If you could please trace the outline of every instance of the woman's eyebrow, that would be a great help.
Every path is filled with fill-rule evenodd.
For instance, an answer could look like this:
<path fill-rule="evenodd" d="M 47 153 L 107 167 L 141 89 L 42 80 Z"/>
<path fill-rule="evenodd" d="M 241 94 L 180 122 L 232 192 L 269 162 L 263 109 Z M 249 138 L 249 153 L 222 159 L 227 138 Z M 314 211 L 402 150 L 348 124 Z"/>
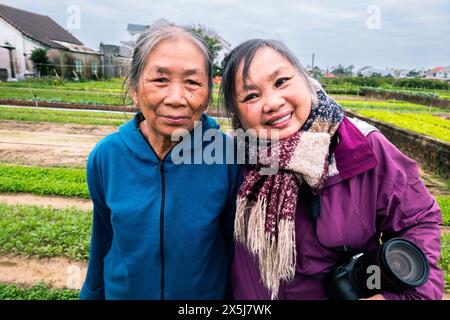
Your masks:
<path fill-rule="evenodd" d="M 284 66 L 281 66 L 277 68 L 268 76 L 268 79 L 272 79 L 276 77 L 276 76 L 284 71 L 288 71 L 289 70 L 288 68 Z"/>
<path fill-rule="evenodd" d="M 170 69 L 170 68 L 154 65 L 156 66 L 152 66 L 151 71 L 154 71 L 158 73 L 167 74 L 171 74 L 172 72 Z M 200 69 L 196 68 L 191 68 L 193 69 L 188 69 L 184 71 L 183 72 L 183 76 L 187 76 L 201 74 Z"/>

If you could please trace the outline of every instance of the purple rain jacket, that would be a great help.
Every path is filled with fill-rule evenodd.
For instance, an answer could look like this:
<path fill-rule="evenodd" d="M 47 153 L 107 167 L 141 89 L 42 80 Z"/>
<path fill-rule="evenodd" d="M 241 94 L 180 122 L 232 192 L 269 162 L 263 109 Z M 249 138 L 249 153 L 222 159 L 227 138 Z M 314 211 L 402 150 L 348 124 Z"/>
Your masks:
<path fill-rule="evenodd" d="M 372 131 L 366 136 L 345 116 L 343 121 L 337 131 L 339 139 L 334 154 L 339 174 L 328 178 L 321 194 L 321 214 L 317 222 L 317 234 L 321 243 L 330 248 L 344 245 L 365 250 L 372 250 L 376 248 L 380 233 L 387 238 L 395 236 L 410 240 L 420 247 L 426 255 L 430 268 L 429 280 L 422 286 L 399 293 L 383 292 L 385 299 L 442 299 L 444 283 L 443 273 L 438 266 L 440 255 L 440 225 L 442 221 L 440 208 L 419 177 L 416 162 L 404 155 L 378 131 Z M 310 219 L 300 198 L 296 210 L 295 225 L 297 257 L 295 278 L 289 283 L 281 283 L 278 299 L 329 299 L 321 283 L 324 276 L 335 267 L 339 254 L 321 247 L 314 236 Z M 240 300 L 270 300 L 270 295 L 260 279 L 257 258 L 250 254 L 242 244 L 236 243 L 231 272 L 231 285 L 234 298 Z M 246 175 L 248 170 L 243 170 Z"/>

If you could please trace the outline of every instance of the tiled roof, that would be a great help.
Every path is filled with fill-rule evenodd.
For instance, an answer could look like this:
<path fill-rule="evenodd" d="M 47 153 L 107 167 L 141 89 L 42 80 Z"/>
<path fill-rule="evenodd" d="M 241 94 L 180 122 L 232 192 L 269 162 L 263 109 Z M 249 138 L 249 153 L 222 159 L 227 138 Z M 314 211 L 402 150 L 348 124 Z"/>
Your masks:
<path fill-rule="evenodd" d="M 65 47 L 53 41 L 53 40 L 80 45 L 84 44 L 54 21 L 50 17 L 18 9 L 0 4 L 0 17 L 5 20 L 25 35 L 35 40 L 53 48 L 58 48 L 63 49 Z"/>

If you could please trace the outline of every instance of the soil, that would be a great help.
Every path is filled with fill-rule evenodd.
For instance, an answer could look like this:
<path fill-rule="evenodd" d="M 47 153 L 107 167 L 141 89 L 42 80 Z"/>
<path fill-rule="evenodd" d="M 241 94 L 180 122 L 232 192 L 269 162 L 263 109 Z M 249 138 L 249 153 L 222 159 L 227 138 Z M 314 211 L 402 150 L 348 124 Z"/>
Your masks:
<path fill-rule="evenodd" d="M 32 205 L 43 206 L 45 207 L 50 206 L 55 209 L 64 209 L 72 207 L 82 210 L 87 211 L 92 209 L 92 205 L 91 201 L 87 199 L 75 198 L 62 197 L 50 196 L 38 196 L 26 193 L 0 193 L 0 202 L 5 202 L 10 205 L 22 204 L 27 205 Z"/>
<path fill-rule="evenodd" d="M 27 165 L 52 166 L 85 167 L 85 163 L 89 153 L 98 141 L 105 136 L 117 130 L 117 127 L 107 126 L 102 126 L 44 123 L 27 123 L 15 121 L 0 121 L 0 162 Z"/>
<path fill-rule="evenodd" d="M 117 127 L 48 123 L 28 123 L 16 121 L 0 121 L 0 162 L 29 165 L 84 167 L 88 154 L 99 140 L 105 136 L 117 130 Z M 62 258 L 40 259 L 35 257 L 19 256 L 0 253 L 0 283 L 9 283 L 29 287 L 43 281 L 53 288 L 63 288 L 80 289 L 86 273 L 86 263 L 72 261 Z M 5 194 L 0 194 L 0 202 L 4 201 L 10 204 L 24 204 L 50 206 L 61 209 L 73 206 L 85 210 L 91 210 L 91 200 L 60 197 L 44 197 L 27 194 Z M 450 195 L 446 181 L 421 170 L 421 176 L 427 187 L 433 195 Z M 450 232 L 450 227 L 442 227 L 442 232 Z M 450 300 L 450 294 L 446 293 L 443 299 Z M 345 98 L 342 96 L 335 96 L 339 99 Z"/>
<path fill-rule="evenodd" d="M 80 289 L 86 276 L 87 264 L 82 262 L 69 260 L 62 258 L 41 258 L 21 256 L 17 256 L 9 254 L 4 254 L 0 256 L 0 283 L 7 284 L 14 284 L 25 287 L 31 287 L 41 282 L 43 282 L 52 288 Z"/>

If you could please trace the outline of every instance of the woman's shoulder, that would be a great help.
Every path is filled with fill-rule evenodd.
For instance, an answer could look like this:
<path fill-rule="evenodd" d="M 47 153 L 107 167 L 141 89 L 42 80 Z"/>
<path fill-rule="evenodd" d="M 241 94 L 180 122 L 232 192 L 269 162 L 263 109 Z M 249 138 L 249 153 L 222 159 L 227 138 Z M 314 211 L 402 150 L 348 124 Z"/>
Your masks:
<path fill-rule="evenodd" d="M 99 140 L 91 151 L 88 158 L 88 163 L 89 163 L 98 159 L 111 157 L 115 154 L 121 150 L 121 146 L 122 144 L 120 136 L 118 131 L 114 131 L 116 132 L 111 133 Z"/>

